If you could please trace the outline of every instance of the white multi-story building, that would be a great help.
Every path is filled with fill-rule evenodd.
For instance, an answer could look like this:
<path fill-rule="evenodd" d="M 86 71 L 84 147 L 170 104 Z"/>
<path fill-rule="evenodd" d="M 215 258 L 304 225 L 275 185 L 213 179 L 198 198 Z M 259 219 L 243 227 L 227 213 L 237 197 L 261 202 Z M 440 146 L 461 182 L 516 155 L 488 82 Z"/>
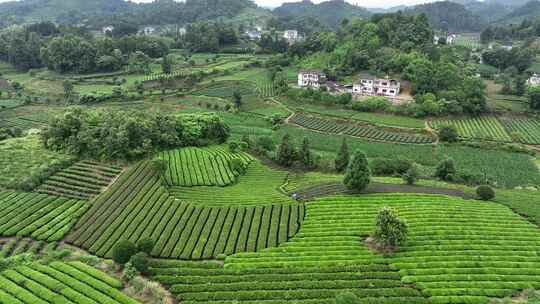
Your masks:
<path fill-rule="evenodd" d="M 251 40 L 260 40 L 262 37 L 262 32 L 257 30 L 252 30 L 250 31 L 246 31 L 246 36 Z"/>
<path fill-rule="evenodd" d="M 326 75 L 319 70 L 301 70 L 298 74 L 298 86 L 301 87 L 305 87 L 320 88 L 321 84 L 324 84 L 326 80 Z"/>
<path fill-rule="evenodd" d="M 300 36 L 297 30 L 285 30 L 283 34 L 283 38 L 290 44 L 292 44 L 300 40 Z"/>
<path fill-rule="evenodd" d="M 156 32 L 156 28 L 151 26 L 147 26 L 145 27 L 141 30 L 141 34 L 146 35 L 152 35 Z"/>
<path fill-rule="evenodd" d="M 108 26 L 106 26 L 102 28 L 102 34 L 112 33 L 114 30 L 114 26 L 110 25 Z"/>
<path fill-rule="evenodd" d="M 400 82 L 396 80 L 392 79 L 362 78 L 359 83 L 353 84 L 353 94 L 357 95 L 378 96 L 392 97 L 396 97 L 400 94 L 401 86 Z"/>
<path fill-rule="evenodd" d="M 527 80 L 527 84 L 533 86 L 539 86 L 540 84 L 540 76 L 538 74 L 534 74 Z"/>

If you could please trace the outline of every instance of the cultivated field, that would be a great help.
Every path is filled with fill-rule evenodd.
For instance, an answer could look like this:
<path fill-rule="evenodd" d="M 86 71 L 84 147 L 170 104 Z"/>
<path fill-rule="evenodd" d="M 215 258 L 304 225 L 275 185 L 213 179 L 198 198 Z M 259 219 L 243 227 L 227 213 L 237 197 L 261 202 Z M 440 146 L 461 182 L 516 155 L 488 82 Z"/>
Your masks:
<path fill-rule="evenodd" d="M 89 206 L 87 202 L 72 200 L 60 197 L 48 195 L 32 193 L 0 192 L 0 235 L 8 237 L 8 236 L 31 237 L 38 240 L 56 241 L 61 240 L 78 218 L 86 211 Z"/>
<path fill-rule="evenodd" d="M 540 265 L 536 252 L 540 244 L 540 234 L 535 226 L 522 219 L 506 207 L 494 204 L 439 196 L 391 194 L 354 197 L 337 197 L 318 200 L 306 205 L 306 218 L 298 234 L 287 243 L 255 253 L 242 253 L 227 257 L 224 267 L 209 263 L 154 261 L 151 271 L 155 279 L 167 284 L 183 303 L 222 303 L 234 301 L 238 303 L 257 303 L 261 301 L 272 303 L 328 303 L 340 292 L 351 291 L 361 298 L 361 303 L 468 303 L 488 303 L 490 297 L 502 297 L 511 295 L 517 290 L 540 286 L 540 273 L 536 270 Z M 382 206 L 390 206 L 398 210 L 399 214 L 408 221 L 410 228 L 409 241 L 395 254 L 387 257 L 371 251 L 361 242 L 372 232 L 375 215 Z M 410 284 L 414 284 L 419 289 L 412 289 Z"/>
<path fill-rule="evenodd" d="M 108 186 L 117 175 L 121 173 L 122 169 L 118 167 L 110 166 L 90 161 L 81 161 L 68 168 L 57 173 L 47 179 L 37 190 L 37 192 L 47 194 L 62 196 L 77 199 L 88 200 L 101 193 L 104 188 Z"/>
<path fill-rule="evenodd" d="M 170 257 L 186 259 L 195 259 L 215 257 L 220 254 L 229 254 L 249 250 L 256 250 L 277 245 L 295 234 L 303 218 L 303 206 L 295 205 L 260 204 L 252 207 L 234 207 L 234 202 L 219 208 L 195 205 L 174 199 L 168 192 L 148 162 L 142 162 L 123 173 L 115 183 L 105 192 L 96 198 L 92 207 L 78 223 L 73 231 L 67 238 L 68 242 L 86 249 L 99 256 L 111 257 L 113 245 L 122 239 L 127 239 L 134 242 L 149 237 L 157 242 L 152 254 L 157 257 Z"/>
<path fill-rule="evenodd" d="M 534 117 L 512 116 L 508 117 L 504 116 L 480 116 L 482 117 L 455 119 L 443 119 L 432 121 L 429 124 L 436 129 L 444 125 L 451 125 L 456 127 L 461 138 L 468 139 L 472 139 L 489 140 L 503 142 L 510 142 L 514 141 L 526 144 L 540 144 L 540 120 Z"/>
<path fill-rule="evenodd" d="M 184 201 L 191 202 L 207 206 L 249 206 L 270 205 L 278 203 L 293 203 L 293 201 L 278 189 L 285 184 L 287 173 L 283 171 L 279 171 L 268 168 L 256 160 L 248 168 L 245 175 L 240 176 L 236 184 L 226 187 L 171 187 L 170 192 L 175 197 Z"/>
<path fill-rule="evenodd" d="M 165 179 L 168 185 L 175 186 L 184 186 L 188 187 L 195 186 L 226 186 L 234 183 L 241 173 L 234 169 L 231 163 L 233 159 L 237 159 L 241 162 L 243 169 L 247 168 L 252 159 L 250 155 L 242 152 L 233 154 L 227 151 L 225 147 L 216 147 L 206 148 L 188 147 L 182 149 L 167 151 L 160 153 L 158 158 L 167 161 L 168 165 L 165 175 Z"/>
<path fill-rule="evenodd" d="M 122 282 L 98 270 L 80 262 L 53 262 L 48 265 L 37 263 L 11 268 L 0 272 L 0 302 L 5 303 L 34 303 L 38 304 L 55 303 L 72 303 L 81 304 L 88 303 L 135 304 L 139 302 L 123 294 L 120 290 L 123 286 Z"/>
<path fill-rule="evenodd" d="M 295 114 L 290 120 L 291 123 L 298 125 L 304 128 L 331 134 L 343 134 L 372 140 L 396 143 L 411 144 L 428 144 L 433 142 L 433 139 L 428 135 L 391 131 L 387 131 L 383 129 L 367 125 L 362 125 L 332 120 L 331 119 L 309 116 L 302 114 Z"/>

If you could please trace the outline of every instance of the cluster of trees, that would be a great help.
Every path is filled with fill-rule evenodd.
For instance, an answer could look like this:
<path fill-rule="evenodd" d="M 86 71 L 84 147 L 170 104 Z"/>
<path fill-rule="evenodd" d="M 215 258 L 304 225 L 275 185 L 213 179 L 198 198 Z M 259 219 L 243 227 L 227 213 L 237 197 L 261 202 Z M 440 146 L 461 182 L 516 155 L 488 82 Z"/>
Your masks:
<path fill-rule="evenodd" d="M 321 32 L 310 36 L 303 42 L 290 47 L 288 54 L 302 66 L 322 69 L 331 81 L 362 71 L 369 70 L 376 74 L 391 75 L 402 75 L 402 79 L 411 81 L 413 93 L 418 97 L 419 105 L 426 99 L 427 103 L 411 110 L 419 115 L 452 114 L 466 113 L 477 114 L 486 110 L 483 81 L 475 77 L 476 71 L 469 63 L 470 53 L 459 48 L 448 46 L 435 46 L 432 41 L 434 34 L 425 15 L 410 16 L 403 13 L 375 15 L 369 21 L 357 19 L 343 21 L 340 29 L 336 32 Z M 423 96 L 429 93 L 433 95 Z"/>
<path fill-rule="evenodd" d="M 21 27 L 13 27 L 0 32 L 0 59 L 9 62 L 19 69 L 24 70 L 46 66 L 50 69 L 63 73 L 70 72 L 82 73 L 86 72 L 101 71 L 105 72 L 118 70 L 123 66 L 129 63 L 132 55 L 139 52 L 151 58 L 159 58 L 168 54 L 171 42 L 165 38 L 132 35 L 115 38 L 106 37 L 102 38 L 94 38 L 86 32 L 66 27 L 59 27 L 49 22 L 43 22 Z"/>
<path fill-rule="evenodd" d="M 54 118 L 51 123 L 41 134 L 44 145 L 49 149 L 57 151 L 64 151 L 74 155 L 106 160 L 134 160 L 139 159 L 159 150 L 183 146 L 200 145 L 206 145 L 212 142 L 222 143 L 226 141 L 230 133 L 229 127 L 216 114 L 205 114 L 173 116 L 154 113 L 95 110 L 91 111 L 85 111 L 80 108 L 73 108 L 62 115 Z"/>
<path fill-rule="evenodd" d="M 486 44 L 493 41 L 523 40 L 530 38 L 536 37 L 540 36 L 540 19 L 534 21 L 527 19 L 518 24 L 513 24 L 497 26 L 489 26 L 482 31 L 481 36 L 481 42 Z"/>
<path fill-rule="evenodd" d="M 213 22 L 199 22 L 187 25 L 185 35 L 175 35 L 177 46 L 186 48 L 193 52 L 217 52 L 222 47 L 235 44 L 238 42 L 238 35 L 235 28 L 228 24 Z"/>
<path fill-rule="evenodd" d="M 432 26 L 445 32 L 475 32 L 480 30 L 485 26 L 485 22 L 481 17 L 474 14 L 463 5 L 452 1 L 438 1 L 440 2 L 428 3 L 415 6 L 413 9 L 406 12 L 416 14 L 424 14 L 428 17 L 429 21 Z"/>
<path fill-rule="evenodd" d="M 485 63 L 495 67 L 502 71 L 507 69 L 512 68 L 516 70 L 516 72 L 522 73 L 526 71 L 531 65 L 535 61 L 536 55 L 535 50 L 526 46 L 521 47 L 513 47 L 511 50 L 501 47 L 494 48 L 483 52 L 482 57 Z"/>

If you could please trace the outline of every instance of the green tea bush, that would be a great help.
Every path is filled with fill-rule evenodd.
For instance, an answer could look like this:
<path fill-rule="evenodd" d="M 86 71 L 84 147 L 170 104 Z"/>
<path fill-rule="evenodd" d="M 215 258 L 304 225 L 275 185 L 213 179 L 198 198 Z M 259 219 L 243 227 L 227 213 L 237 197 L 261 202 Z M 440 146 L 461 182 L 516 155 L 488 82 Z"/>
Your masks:
<path fill-rule="evenodd" d="M 483 186 L 479 186 L 476 190 L 477 196 L 482 200 L 492 200 L 494 197 L 495 199 L 495 193 L 494 189 L 489 186 L 485 185 L 481 185 Z"/>

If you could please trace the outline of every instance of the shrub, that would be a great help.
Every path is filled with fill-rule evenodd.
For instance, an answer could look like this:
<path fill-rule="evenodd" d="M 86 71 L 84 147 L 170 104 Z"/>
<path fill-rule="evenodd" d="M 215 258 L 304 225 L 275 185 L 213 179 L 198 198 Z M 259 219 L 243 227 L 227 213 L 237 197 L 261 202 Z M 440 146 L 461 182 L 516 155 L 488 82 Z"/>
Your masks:
<path fill-rule="evenodd" d="M 137 274 L 137 270 L 133 265 L 131 262 L 129 262 L 125 264 L 122 274 L 123 279 L 128 282 L 133 280 L 136 276 Z"/>
<path fill-rule="evenodd" d="M 366 154 L 360 151 L 356 151 L 351 162 L 348 167 L 345 175 L 344 182 L 345 186 L 350 190 L 361 191 L 365 190 L 370 183 L 371 171 L 368 165 Z"/>
<path fill-rule="evenodd" d="M 145 275 L 148 271 L 148 254 L 144 252 L 139 252 L 131 257 L 130 261 L 129 261 L 137 271 Z"/>
<path fill-rule="evenodd" d="M 154 240 L 153 240 L 149 238 L 143 238 L 137 242 L 137 247 L 138 251 L 150 254 L 155 244 Z"/>
<path fill-rule="evenodd" d="M 449 158 L 447 158 L 439 163 L 436 169 L 435 176 L 445 181 L 453 181 L 455 177 L 456 173 L 456 170 L 455 165 L 453 160 Z"/>
<path fill-rule="evenodd" d="M 398 159 L 376 158 L 371 161 L 370 167 L 374 175 L 402 175 L 406 173 L 412 166 L 412 162 L 408 160 L 404 159 Z"/>
<path fill-rule="evenodd" d="M 354 293 L 350 292 L 346 292 L 339 294 L 336 298 L 335 304 L 354 304 L 358 303 L 358 299 Z"/>
<path fill-rule="evenodd" d="M 397 213 L 392 209 L 388 207 L 384 207 L 384 208 L 380 210 L 377 216 L 376 222 L 376 226 L 375 231 L 373 236 L 376 241 L 381 245 L 387 247 L 395 247 L 402 244 L 406 241 L 408 230 L 408 226 L 406 222 L 398 217 Z"/>
<path fill-rule="evenodd" d="M 442 126 L 439 130 L 439 139 L 444 142 L 457 142 L 458 140 L 458 132 L 455 126 Z"/>
<path fill-rule="evenodd" d="M 353 110 L 365 112 L 371 112 L 384 111 L 388 109 L 391 105 L 389 101 L 384 97 L 369 97 L 365 99 L 365 100 L 353 103 L 352 108 Z"/>
<path fill-rule="evenodd" d="M 477 195 L 479 199 L 484 200 L 486 201 L 491 200 L 495 197 L 495 193 L 494 189 L 489 186 L 485 185 L 481 185 L 483 186 L 479 186 L 476 190 Z"/>
<path fill-rule="evenodd" d="M 137 248 L 133 242 L 126 240 L 122 240 L 116 244 L 113 248 L 113 259 L 116 263 L 123 264 L 127 263 L 133 255 L 137 252 Z"/>
<path fill-rule="evenodd" d="M 230 141 L 228 147 L 229 147 L 229 151 L 232 153 L 237 153 L 239 149 L 239 145 L 237 142 L 233 141 Z"/>
<path fill-rule="evenodd" d="M 410 185 L 414 185 L 418 179 L 419 175 L 418 169 L 416 165 L 413 164 L 405 174 L 403 174 L 403 178 L 406 184 Z"/>
<path fill-rule="evenodd" d="M 257 151 L 270 152 L 275 150 L 275 144 L 272 138 L 268 136 L 261 136 L 256 139 L 256 143 L 255 143 Z"/>

